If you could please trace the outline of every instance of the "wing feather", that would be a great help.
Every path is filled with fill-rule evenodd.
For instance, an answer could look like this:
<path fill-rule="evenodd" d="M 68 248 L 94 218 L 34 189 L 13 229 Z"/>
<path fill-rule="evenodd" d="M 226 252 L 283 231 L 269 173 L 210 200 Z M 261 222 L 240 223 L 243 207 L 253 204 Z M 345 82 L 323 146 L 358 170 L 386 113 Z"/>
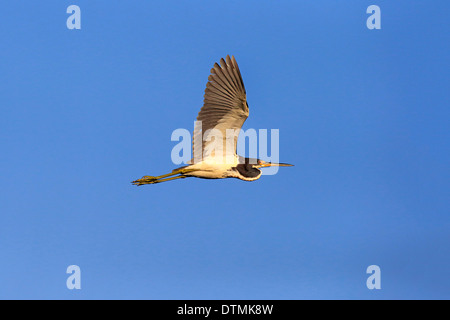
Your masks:
<path fill-rule="evenodd" d="M 249 114 L 245 88 L 239 68 L 234 57 L 227 56 L 226 59 L 221 59 L 219 64 L 215 62 L 207 81 L 204 97 L 204 103 L 197 117 L 197 121 L 201 122 L 201 126 L 197 123 L 194 129 L 194 163 L 209 157 L 217 157 L 217 154 L 221 154 L 223 158 L 218 160 L 225 161 L 225 157 L 236 155 L 237 140 L 240 129 L 247 118 Z M 235 130 L 231 140 L 232 148 L 228 147 L 226 143 L 228 129 Z M 201 155 L 195 154 L 197 149 L 195 147 L 195 142 L 202 143 L 201 151 Z"/>

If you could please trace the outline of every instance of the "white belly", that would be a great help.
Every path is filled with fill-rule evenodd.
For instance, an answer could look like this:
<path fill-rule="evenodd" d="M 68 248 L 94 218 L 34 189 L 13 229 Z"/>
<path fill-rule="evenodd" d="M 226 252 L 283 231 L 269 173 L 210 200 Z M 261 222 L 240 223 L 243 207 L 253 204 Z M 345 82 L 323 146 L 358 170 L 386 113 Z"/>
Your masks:
<path fill-rule="evenodd" d="M 232 176 L 234 176 L 233 172 L 229 172 L 237 165 L 237 158 L 235 163 L 219 163 L 204 161 L 189 166 L 185 169 L 191 170 L 195 170 L 195 171 L 184 173 L 184 175 L 188 176 L 192 176 L 209 179 L 217 179 L 226 178 Z"/>

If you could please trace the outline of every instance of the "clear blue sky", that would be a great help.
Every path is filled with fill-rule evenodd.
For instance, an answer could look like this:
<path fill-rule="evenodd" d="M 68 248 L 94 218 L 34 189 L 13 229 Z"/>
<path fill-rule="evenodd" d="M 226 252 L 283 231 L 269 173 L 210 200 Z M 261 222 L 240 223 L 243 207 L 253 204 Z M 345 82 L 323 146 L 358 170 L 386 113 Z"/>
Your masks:
<path fill-rule="evenodd" d="M 0 298 L 83 299 L 388 299 L 450 298 L 450 270 L 449 79 L 450 32 L 448 22 L 450 5 L 449 1 L 324 1 L 124 1 L 76 0 L 68 1 L 6 1 L 0 8 L 0 209 Z M 236 55 L 247 90 L 250 116 L 243 128 L 280 129 L 280 161 L 296 164 L 291 168 L 281 168 L 276 176 L 264 176 L 258 181 L 187 179 L 136 188 L 129 182 L 142 176 L 166 173 L 174 168 L 169 154 L 176 143 L 169 139 L 174 128 L 191 128 L 202 103 L 205 85 L 212 64 L 228 54 Z M 381 6 L 381 30 L 366 29 L 366 8 L 373 3 Z M 366 289 L 366 267 L 377 264 L 381 269 L 382 290 Z M 72 4 L 81 6 L 81 30 L 66 29 L 67 7 Z M 80 265 L 82 290 L 66 289 L 67 266 Z"/>

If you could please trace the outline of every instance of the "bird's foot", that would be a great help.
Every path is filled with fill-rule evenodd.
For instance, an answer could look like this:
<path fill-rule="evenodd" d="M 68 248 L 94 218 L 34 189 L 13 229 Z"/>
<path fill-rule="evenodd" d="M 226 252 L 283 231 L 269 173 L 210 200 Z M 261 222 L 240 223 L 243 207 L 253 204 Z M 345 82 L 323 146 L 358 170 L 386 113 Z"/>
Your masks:
<path fill-rule="evenodd" d="M 130 182 L 133 184 L 137 186 L 140 186 L 146 184 L 153 184 L 158 182 L 158 178 L 157 177 L 149 176 L 144 176 L 140 179 L 137 179 L 137 180 Z"/>

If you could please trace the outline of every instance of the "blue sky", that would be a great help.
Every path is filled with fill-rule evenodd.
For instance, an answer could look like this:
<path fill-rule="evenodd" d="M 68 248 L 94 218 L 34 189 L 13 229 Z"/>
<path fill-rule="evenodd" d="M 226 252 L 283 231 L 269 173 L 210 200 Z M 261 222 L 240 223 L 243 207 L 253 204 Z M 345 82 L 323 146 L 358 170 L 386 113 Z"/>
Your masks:
<path fill-rule="evenodd" d="M 449 138 L 449 53 L 448 1 L 197 1 L 124 1 L 76 0 L 72 1 L 7 1 L 0 9 L 0 173 L 0 298 L 28 299 L 450 299 Z M 296 164 L 257 181 L 187 179 L 137 188 L 129 182 L 144 175 L 164 174 L 174 168 L 169 154 L 176 143 L 169 139 L 176 128 L 190 129 L 203 101 L 204 89 L 212 64 L 228 54 L 236 55 L 246 86 L 250 116 L 243 128 L 280 129 L 280 161 Z M 366 29 L 366 8 L 374 3 L 381 7 L 381 30 Z M 66 289 L 66 267 L 77 264 L 81 269 L 81 290 Z M 381 269 L 381 290 L 366 289 L 366 267 L 377 264 Z M 81 7 L 81 30 L 66 29 L 67 7 L 73 3 Z"/>

